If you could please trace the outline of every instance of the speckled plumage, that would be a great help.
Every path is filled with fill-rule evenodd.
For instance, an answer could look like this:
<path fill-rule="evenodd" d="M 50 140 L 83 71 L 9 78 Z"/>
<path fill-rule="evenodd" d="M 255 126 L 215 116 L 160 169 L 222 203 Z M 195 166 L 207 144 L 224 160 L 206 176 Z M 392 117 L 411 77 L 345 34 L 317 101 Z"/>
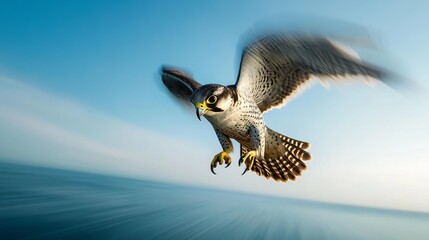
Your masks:
<path fill-rule="evenodd" d="M 306 167 L 304 161 L 312 159 L 310 155 L 305 149 L 309 147 L 308 143 L 292 139 L 267 128 L 263 116 L 264 112 L 284 104 L 304 86 L 308 84 L 312 76 L 327 77 L 339 77 L 349 75 L 362 75 L 374 78 L 380 79 L 382 74 L 379 70 L 362 62 L 339 48 L 328 39 L 309 35 L 293 35 L 275 34 L 260 38 L 247 46 L 243 52 L 238 79 L 235 85 L 225 86 L 216 84 L 200 85 L 185 73 L 171 68 L 164 67 L 162 73 L 163 81 L 170 91 L 179 99 L 185 102 L 192 102 L 197 108 L 197 116 L 204 115 L 213 127 L 225 154 L 229 153 L 233 148 L 231 138 L 237 140 L 240 144 L 241 158 L 245 157 L 249 152 L 256 151 L 256 155 L 252 163 L 246 165 L 253 171 L 260 175 L 279 181 L 295 180 Z"/>

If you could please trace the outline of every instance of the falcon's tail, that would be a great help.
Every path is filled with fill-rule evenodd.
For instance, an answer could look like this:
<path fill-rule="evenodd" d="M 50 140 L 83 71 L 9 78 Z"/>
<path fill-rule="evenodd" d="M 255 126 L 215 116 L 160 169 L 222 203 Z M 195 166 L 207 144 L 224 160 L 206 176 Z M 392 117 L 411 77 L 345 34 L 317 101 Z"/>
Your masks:
<path fill-rule="evenodd" d="M 266 141 L 265 155 L 263 160 L 255 159 L 251 170 L 255 172 L 259 175 L 265 176 L 267 178 L 272 178 L 277 181 L 285 182 L 288 180 L 295 180 L 297 176 L 300 176 L 302 171 L 306 169 L 305 161 L 310 160 L 311 156 L 305 149 L 309 148 L 310 144 L 306 142 L 296 140 L 278 133 L 268 128 L 265 135 Z M 241 145 L 241 155 L 242 157 L 251 149 L 249 149 Z"/>

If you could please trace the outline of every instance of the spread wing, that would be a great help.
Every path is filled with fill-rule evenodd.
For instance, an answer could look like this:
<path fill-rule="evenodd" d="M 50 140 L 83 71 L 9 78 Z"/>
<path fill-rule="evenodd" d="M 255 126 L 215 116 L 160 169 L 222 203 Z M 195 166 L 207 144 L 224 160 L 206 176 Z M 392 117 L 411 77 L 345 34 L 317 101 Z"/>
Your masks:
<path fill-rule="evenodd" d="M 193 92 L 201 86 L 201 84 L 197 82 L 184 72 L 179 70 L 164 66 L 162 69 L 162 80 L 164 84 L 172 94 L 174 96 L 184 104 L 190 104 L 190 98 Z"/>
<path fill-rule="evenodd" d="M 247 46 L 244 50 L 242 56 L 240 70 L 236 85 L 239 92 L 244 93 L 249 93 L 255 100 L 262 113 L 274 107 L 279 107 L 285 104 L 291 97 L 305 86 L 309 84 L 312 76 L 325 77 L 343 77 L 347 75 L 362 75 L 377 79 L 381 79 L 383 73 L 376 68 L 362 62 L 358 59 L 340 48 L 327 38 L 307 35 L 289 35 L 279 34 L 275 35 L 270 35 L 259 39 Z"/>

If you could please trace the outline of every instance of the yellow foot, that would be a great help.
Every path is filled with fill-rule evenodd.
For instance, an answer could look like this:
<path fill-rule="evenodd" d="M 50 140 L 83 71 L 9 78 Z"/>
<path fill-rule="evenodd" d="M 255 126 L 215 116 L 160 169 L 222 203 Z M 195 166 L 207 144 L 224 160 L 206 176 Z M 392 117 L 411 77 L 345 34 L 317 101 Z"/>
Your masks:
<path fill-rule="evenodd" d="M 256 151 L 254 150 L 250 151 L 244 156 L 244 157 L 239 160 L 239 166 L 244 162 L 246 166 L 246 168 L 242 174 L 243 176 L 248 170 L 252 169 L 254 162 L 254 160 L 256 156 Z"/>
<path fill-rule="evenodd" d="M 214 168 L 216 168 L 217 164 L 222 165 L 225 161 L 225 164 L 227 164 L 225 168 L 229 167 L 232 161 L 230 156 L 229 156 L 228 152 L 223 151 L 216 155 L 214 157 L 211 163 L 211 169 L 212 173 L 216 175 L 215 171 L 214 173 Z"/>

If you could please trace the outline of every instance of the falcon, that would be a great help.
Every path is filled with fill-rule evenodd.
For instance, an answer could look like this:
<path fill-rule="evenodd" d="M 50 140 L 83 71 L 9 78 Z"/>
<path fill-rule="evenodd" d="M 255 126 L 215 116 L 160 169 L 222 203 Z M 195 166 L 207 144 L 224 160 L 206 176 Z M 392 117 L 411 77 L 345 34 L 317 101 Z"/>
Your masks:
<path fill-rule="evenodd" d="M 222 148 L 221 152 L 215 155 L 210 165 L 213 173 L 218 164 L 229 166 L 232 160 L 229 154 L 233 151 L 233 145 L 230 139 L 235 139 L 240 145 L 240 158 L 238 162 L 239 166 L 244 163 L 245 167 L 243 174 L 250 170 L 261 176 L 283 182 L 296 179 L 306 168 L 305 161 L 311 160 L 311 156 L 307 150 L 311 144 L 281 134 L 267 127 L 263 115 L 267 110 L 280 107 L 290 101 L 293 96 L 316 79 L 339 79 L 354 75 L 360 76 L 364 79 L 377 79 L 381 80 L 384 75 L 378 68 L 363 62 L 340 45 L 328 38 L 321 36 L 281 34 L 271 34 L 257 38 L 245 47 L 242 54 L 238 78 L 234 85 L 225 86 L 218 84 L 210 84 L 202 85 L 196 81 L 188 74 L 176 68 L 163 66 L 161 72 L 163 82 L 170 92 L 179 100 L 195 108 L 198 119 L 205 117 L 212 125 Z"/>

